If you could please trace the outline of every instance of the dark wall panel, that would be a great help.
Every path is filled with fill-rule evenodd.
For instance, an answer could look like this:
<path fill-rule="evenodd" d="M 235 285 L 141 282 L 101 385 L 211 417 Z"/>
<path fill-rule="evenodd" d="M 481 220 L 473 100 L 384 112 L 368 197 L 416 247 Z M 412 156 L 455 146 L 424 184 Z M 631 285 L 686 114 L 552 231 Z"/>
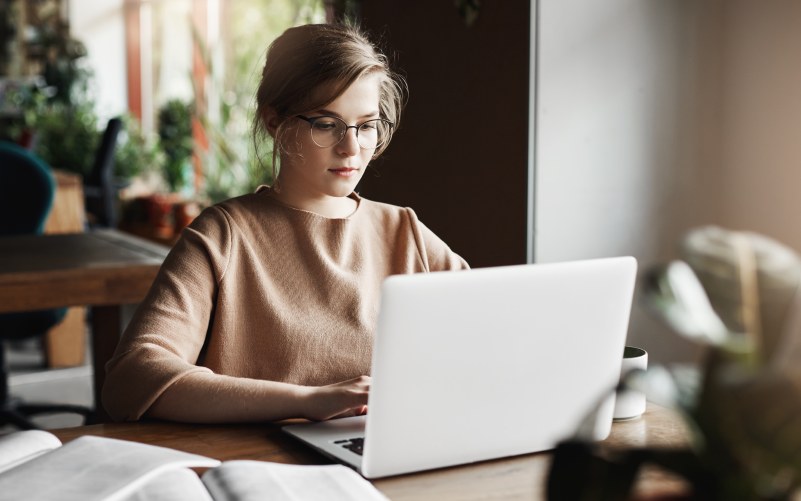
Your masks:
<path fill-rule="evenodd" d="M 386 152 L 366 173 L 361 185 L 361 194 L 369 199 L 413 208 L 421 220 L 474 267 L 523 264 L 526 255 L 527 148 L 529 65 L 529 35 L 530 5 L 528 1 L 486 1 L 474 25 L 466 28 L 451 0 L 365 0 L 361 3 L 362 25 L 376 34 L 382 34 L 388 46 L 396 52 L 396 65 L 407 78 L 411 95 L 400 128 Z"/>

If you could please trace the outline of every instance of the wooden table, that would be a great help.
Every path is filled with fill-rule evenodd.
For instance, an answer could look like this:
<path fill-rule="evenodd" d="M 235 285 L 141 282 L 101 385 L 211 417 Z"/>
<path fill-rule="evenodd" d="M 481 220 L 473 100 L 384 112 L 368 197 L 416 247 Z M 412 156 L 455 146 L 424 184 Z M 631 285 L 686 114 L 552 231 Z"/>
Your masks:
<path fill-rule="evenodd" d="M 111 358 L 121 335 L 121 305 L 140 302 L 146 295 L 163 261 L 170 249 L 115 230 L 103 230 L 82 234 L 0 237 L 0 313 L 87 305 L 93 307 L 92 315 L 94 382 L 94 391 L 98 420 L 102 422 L 112 422 L 100 401 L 100 393 L 105 377 L 105 363 Z"/>
<path fill-rule="evenodd" d="M 258 460 L 294 464 L 326 464 L 330 462 L 326 457 L 281 432 L 279 425 L 195 425 L 158 422 L 138 422 L 106 424 L 57 430 L 51 430 L 63 443 L 85 435 L 93 435 L 128 440 L 171 448 L 214 458 L 223 461 L 238 459 Z M 399 476 L 373 481 L 374 485 L 393 501 L 441 501 L 516 500 L 537 501 L 546 499 L 544 488 L 550 465 L 549 453 L 539 453 L 420 473 Z M 611 449 L 645 447 L 684 448 L 688 442 L 687 430 L 676 413 L 649 403 L 646 412 L 641 419 L 613 424 L 611 436 L 601 444 Z M 651 468 L 643 470 L 636 484 L 636 494 L 642 496 L 666 493 L 684 493 L 689 488 L 683 481 L 662 471 Z M 499 425 L 504 419 L 499 415 Z"/>

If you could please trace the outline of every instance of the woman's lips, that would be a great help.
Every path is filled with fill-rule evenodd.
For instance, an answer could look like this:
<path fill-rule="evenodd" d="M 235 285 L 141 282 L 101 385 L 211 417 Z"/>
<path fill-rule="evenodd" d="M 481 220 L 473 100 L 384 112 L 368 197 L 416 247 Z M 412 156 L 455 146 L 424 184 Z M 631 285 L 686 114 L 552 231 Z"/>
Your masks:
<path fill-rule="evenodd" d="M 339 176 L 346 177 L 351 177 L 357 173 L 359 169 L 351 168 L 341 168 L 339 169 L 329 169 L 329 171 Z"/>

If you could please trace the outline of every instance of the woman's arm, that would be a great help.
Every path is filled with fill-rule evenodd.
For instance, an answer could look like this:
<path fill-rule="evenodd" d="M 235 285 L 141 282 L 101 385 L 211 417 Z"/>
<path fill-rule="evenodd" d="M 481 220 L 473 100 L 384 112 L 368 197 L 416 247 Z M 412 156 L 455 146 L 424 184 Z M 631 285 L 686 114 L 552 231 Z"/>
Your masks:
<path fill-rule="evenodd" d="M 118 346 L 115 355 L 106 367 L 107 376 L 102 395 L 103 404 L 116 420 L 138 420 L 142 415 L 174 421 L 212 423 L 219 422 L 264 422 L 296 417 L 319 420 L 365 413 L 370 381 L 366 376 L 323 387 L 307 387 L 275 382 L 215 374 L 207 368 L 197 364 L 216 305 L 219 281 L 226 275 L 233 235 L 226 217 L 221 209 L 214 207 L 206 210 L 182 233 L 182 237 L 165 261 L 146 299 L 141 303 Z"/>
<path fill-rule="evenodd" d="M 159 396 L 144 415 L 148 417 L 183 422 L 208 423 L 239 422 L 268 422 L 297 417 L 319 420 L 365 414 L 371 378 L 364 376 L 332 385 L 317 387 L 309 387 L 269 381 L 239 378 L 201 372 L 189 374 L 172 384 Z"/>
<path fill-rule="evenodd" d="M 136 421 L 169 386 L 195 373 L 214 374 L 211 370 L 196 364 L 204 343 L 215 306 L 219 283 L 225 275 L 230 257 L 232 235 L 227 218 L 223 211 L 215 206 L 207 209 L 182 231 L 182 236 L 165 260 L 149 292 L 137 309 L 117 347 L 114 356 L 106 365 L 106 378 L 102 392 L 102 404 L 116 421 Z"/>

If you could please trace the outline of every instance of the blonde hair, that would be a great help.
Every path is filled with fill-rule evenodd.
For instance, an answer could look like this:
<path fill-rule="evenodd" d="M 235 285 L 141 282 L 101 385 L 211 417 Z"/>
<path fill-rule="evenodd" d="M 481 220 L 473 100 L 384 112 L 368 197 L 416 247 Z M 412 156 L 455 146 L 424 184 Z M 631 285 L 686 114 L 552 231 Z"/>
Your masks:
<path fill-rule="evenodd" d="M 296 129 L 292 120 L 296 115 L 307 113 L 324 107 L 338 98 L 360 77 L 369 74 L 379 76 L 379 112 L 382 117 L 394 123 L 393 131 L 398 128 L 406 95 L 406 82 L 390 69 L 388 59 L 360 28 L 335 24 L 302 25 L 288 29 L 272 43 L 268 49 L 260 83 L 256 93 L 256 110 L 253 122 L 253 140 L 258 154 L 260 144 L 270 135 L 264 120 L 269 111 L 274 112 L 279 122 L 273 138 L 272 165 L 274 184 L 276 179 L 276 160 L 278 155 L 287 153 L 287 144 L 289 133 Z M 377 157 L 387 148 L 388 139 L 374 151 L 373 159 Z M 323 89 L 329 92 L 314 92 L 319 89 Z"/>

